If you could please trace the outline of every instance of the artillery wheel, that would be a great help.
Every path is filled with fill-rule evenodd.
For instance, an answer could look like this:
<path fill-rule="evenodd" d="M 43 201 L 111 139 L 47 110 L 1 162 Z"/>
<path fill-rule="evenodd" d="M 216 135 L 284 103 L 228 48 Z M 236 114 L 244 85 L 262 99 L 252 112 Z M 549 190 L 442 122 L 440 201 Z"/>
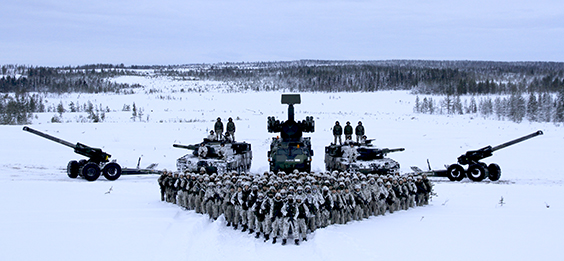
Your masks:
<path fill-rule="evenodd" d="M 83 178 L 87 180 L 88 181 L 95 181 L 100 176 L 101 172 L 100 168 L 97 163 L 89 162 L 88 163 L 81 167 L 80 172 Z"/>
<path fill-rule="evenodd" d="M 102 171 L 105 178 L 108 180 L 112 181 L 117 179 L 121 176 L 122 172 L 120 165 L 114 162 L 109 162 L 111 163 L 106 164 L 103 169 Z"/>
<path fill-rule="evenodd" d="M 488 178 L 492 181 L 496 181 L 500 179 L 501 175 L 501 169 L 499 165 L 494 163 L 491 163 L 488 167 L 488 171 L 489 173 Z"/>
<path fill-rule="evenodd" d="M 465 171 L 463 167 L 461 165 L 457 164 L 453 164 L 448 167 L 446 175 L 449 179 L 451 181 L 461 181 L 465 176 Z"/>
<path fill-rule="evenodd" d="M 468 178 L 472 180 L 473 181 L 477 181 L 477 182 L 481 181 L 487 177 L 488 175 L 488 169 L 483 165 L 479 163 L 478 164 L 474 164 L 469 167 L 467 173 Z"/>
<path fill-rule="evenodd" d="M 70 160 L 67 166 L 67 175 L 71 178 L 77 178 L 79 173 L 80 165 L 77 160 L 72 160 L 71 162 Z"/>

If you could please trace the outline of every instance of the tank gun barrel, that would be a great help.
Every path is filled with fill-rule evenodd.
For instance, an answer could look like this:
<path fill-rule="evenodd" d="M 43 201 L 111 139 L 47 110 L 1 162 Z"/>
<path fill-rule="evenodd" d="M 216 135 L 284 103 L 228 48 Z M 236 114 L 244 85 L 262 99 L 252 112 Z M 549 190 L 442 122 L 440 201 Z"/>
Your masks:
<path fill-rule="evenodd" d="M 494 152 L 496 151 L 507 147 L 524 141 L 540 135 L 543 135 L 543 131 L 539 130 L 535 132 L 525 136 L 518 138 L 502 144 L 496 146 L 492 148 L 492 152 Z"/>
<path fill-rule="evenodd" d="M 194 145 L 187 145 L 177 144 L 173 144 L 173 147 L 178 148 L 191 150 L 195 150 L 199 148 L 198 147 Z"/>
<path fill-rule="evenodd" d="M 396 152 L 404 151 L 406 149 L 404 148 L 399 148 L 391 149 L 386 148 L 382 149 L 383 153 L 386 154 Z"/>

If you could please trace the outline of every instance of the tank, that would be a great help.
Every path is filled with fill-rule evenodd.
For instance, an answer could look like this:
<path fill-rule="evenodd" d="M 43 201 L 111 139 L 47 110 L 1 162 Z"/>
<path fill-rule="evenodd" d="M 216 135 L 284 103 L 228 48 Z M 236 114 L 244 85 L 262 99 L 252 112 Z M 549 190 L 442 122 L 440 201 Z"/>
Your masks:
<path fill-rule="evenodd" d="M 295 121 L 294 108 L 294 104 L 301 104 L 301 98 L 299 94 L 282 94 L 281 99 L 281 104 L 288 104 L 288 119 L 285 121 L 276 120 L 273 116 L 268 117 L 267 124 L 268 133 L 280 133 L 280 135 L 272 138 L 270 145 L 270 149 L 267 153 L 267 157 L 269 162 L 270 171 L 279 172 L 277 171 L 291 172 L 294 170 L 309 172 L 311 169 L 311 164 L 313 153 L 311 146 L 311 137 L 303 137 L 303 132 L 314 132 L 315 128 L 314 120 L 312 116 L 307 116 L 305 120 L 301 121 Z"/>
<path fill-rule="evenodd" d="M 325 147 L 325 163 L 327 171 L 351 171 L 365 173 L 382 174 L 386 174 L 399 171 L 401 165 L 396 161 L 385 156 L 390 153 L 404 151 L 404 148 L 397 148 L 393 149 L 385 148 L 377 148 L 371 144 L 371 140 L 368 140 L 363 143 L 358 143 L 354 142 L 349 144 L 339 145 L 332 144 Z"/>
<path fill-rule="evenodd" d="M 247 172 L 251 167 L 252 157 L 251 144 L 244 142 L 237 142 L 215 141 L 206 138 L 201 143 L 190 145 L 173 144 L 173 147 L 191 150 L 193 151 L 177 159 L 176 165 L 178 170 L 182 173 L 186 171 L 193 172 L 199 172 L 202 167 L 210 174 L 213 173 L 222 174 L 228 171 Z M 206 155 L 199 155 L 198 151 L 201 146 L 206 147 L 207 151 Z M 221 155 L 222 145 L 225 155 Z"/>

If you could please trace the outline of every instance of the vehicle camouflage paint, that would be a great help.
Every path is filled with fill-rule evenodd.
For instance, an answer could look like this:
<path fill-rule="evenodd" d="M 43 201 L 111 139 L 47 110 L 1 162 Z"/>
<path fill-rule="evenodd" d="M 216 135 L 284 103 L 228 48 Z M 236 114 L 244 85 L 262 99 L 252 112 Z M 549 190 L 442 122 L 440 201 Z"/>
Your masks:
<path fill-rule="evenodd" d="M 325 163 L 327 171 L 355 171 L 367 174 L 368 173 L 386 174 L 399 171 L 401 165 L 396 161 L 386 157 L 388 153 L 404 151 L 404 148 L 391 149 L 385 148 L 377 148 L 372 145 L 370 139 L 364 143 L 353 143 L 341 145 L 332 144 L 325 147 Z"/>
<path fill-rule="evenodd" d="M 252 157 L 251 144 L 244 142 L 235 142 L 213 141 L 206 138 L 202 143 L 191 145 L 187 145 L 173 144 L 174 147 L 192 150 L 194 151 L 177 159 L 176 167 L 182 173 L 187 171 L 192 172 L 200 172 L 201 168 L 204 168 L 208 174 L 215 173 L 222 174 L 228 171 L 246 172 L 251 168 Z M 200 157 L 198 154 L 198 148 L 203 145 L 207 148 L 207 153 L 205 157 Z M 225 157 L 220 155 L 220 150 L 223 143 L 226 153 Z"/>

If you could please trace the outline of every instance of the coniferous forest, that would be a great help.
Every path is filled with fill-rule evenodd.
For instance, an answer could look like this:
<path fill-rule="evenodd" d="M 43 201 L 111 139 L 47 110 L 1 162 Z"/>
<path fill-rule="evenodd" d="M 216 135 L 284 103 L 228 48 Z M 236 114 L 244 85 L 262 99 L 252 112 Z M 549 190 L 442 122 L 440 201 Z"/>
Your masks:
<path fill-rule="evenodd" d="M 504 120 L 521 121 L 564 122 L 564 63 L 548 62 L 445 61 L 403 60 L 375 61 L 332 61 L 302 60 L 301 61 L 203 64 L 155 66 L 96 64 L 91 65 L 58 67 L 42 67 L 18 65 L 3 65 L 0 77 L 0 123 L 5 124 L 26 124 L 34 112 L 44 112 L 46 108 L 41 101 L 44 93 L 102 93 L 106 92 L 125 93 L 131 88 L 140 87 L 114 83 L 111 78 L 124 75 L 148 75 L 174 77 L 180 80 L 213 80 L 227 82 L 234 86 L 234 91 L 280 91 L 303 92 L 372 92 L 384 90 L 407 90 L 416 95 L 414 109 L 417 113 L 465 114 L 472 113 Z"/>

